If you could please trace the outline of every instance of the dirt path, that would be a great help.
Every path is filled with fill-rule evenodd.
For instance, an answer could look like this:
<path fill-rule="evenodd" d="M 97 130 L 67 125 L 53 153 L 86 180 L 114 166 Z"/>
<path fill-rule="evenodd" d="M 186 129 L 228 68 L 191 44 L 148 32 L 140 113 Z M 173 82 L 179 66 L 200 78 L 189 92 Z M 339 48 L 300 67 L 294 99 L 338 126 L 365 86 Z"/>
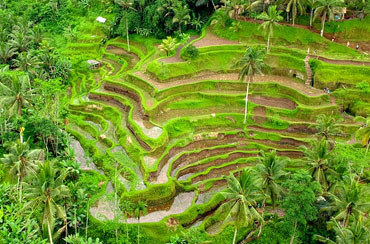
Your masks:
<path fill-rule="evenodd" d="M 195 83 L 204 80 L 232 81 L 238 81 L 239 75 L 238 73 L 225 73 L 207 72 L 197 73 L 194 77 L 168 81 L 169 82 L 160 82 L 154 79 L 146 73 L 142 71 L 140 71 L 133 73 L 137 76 L 149 82 L 156 88 L 160 90 L 182 85 Z M 316 96 L 324 94 L 323 91 L 306 85 L 302 83 L 297 82 L 291 78 L 282 76 L 272 75 L 259 75 L 254 78 L 254 83 L 276 82 L 280 84 L 294 89 L 306 95 L 311 96 Z"/>
<path fill-rule="evenodd" d="M 194 46 L 198 48 L 208 46 L 215 46 L 226 45 L 239 44 L 241 43 L 237 41 L 233 41 L 222 38 L 208 31 L 207 32 L 205 36 L 205 37 L 193 43 Z"/>
<path fill-rule="evenodd" d="M 322 57 L 315 55 L 309 55 L 308 57 L 311 59 L 317 59 L 324 62 L 337 65 L 347 65 L 364 66 L 370 66 L 370 62 L 363 61 L 345 60 L 338 60 L 330 59 Z"/>

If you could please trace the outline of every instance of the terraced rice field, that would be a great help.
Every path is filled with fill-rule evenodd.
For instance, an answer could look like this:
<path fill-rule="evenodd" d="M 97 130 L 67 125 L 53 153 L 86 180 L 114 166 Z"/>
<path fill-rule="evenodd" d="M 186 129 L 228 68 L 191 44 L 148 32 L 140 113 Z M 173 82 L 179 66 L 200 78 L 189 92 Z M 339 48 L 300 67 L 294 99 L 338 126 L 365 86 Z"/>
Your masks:
<path fill-rule="evenodd" d="M 242 125 L 246 84 L 238 80 L 238 71 L 231 68 L 223 70 L 199 67 L 197 72 L 185 71 L 188 64 L 178 58 L 179 50 L 173 58 L 160 57 L 158 49 L 133 42 L 132 52 L 128 52 L 126 44 L 116 39 L 106 45 L 102 60 L 103 66 L 98 70 L 87 74 L 79 73 L 71 88 L 70 121 L 67 129 L 81 144 L 83 148 L 96 163 L 92 166 L 88 167 L 78 142 L 72 144 L 78 152 L 77 159 L 88 169 L 99 169 L 111 179 L 110 188 L 114 186 L 123 199 L 145 198 L 149 207 L 148 215 L 142 217 L 142 222 L 153 222 L 164 223 L 174 219 L 185 228 L 202 224 L 209 233 L 216 233 L 222 227 L 219 223 L 211 224 L 207 222 L 220 204 L 220 200 L 211 200 L 214 195 L 223 188 L 226 182 L 222 177 L 232 173 L 237 173 L 241 168 L 256 165 L 259 152 L 263 149 L 275 149 L 279 155 L 293 159 L 288 166 L 291 170 L 301 167 L 298 160 L 302 155 L 298 146 L 309 144 L 315 131 L 309 126 L 314 124 L 316 116 L 321 113 L 329 113 L 340 114 L 340 108 L 329 95 L 305 83 L 307 74 L 289 67 L 273 67 L 270 74 L 256 77 L 251 87 L 247 125 Z M 236 53 L 241 53 L 246 49 L 243 45 L 222 39 L 210 33 L 200 39 L 192 38 L 192 42 L 200 49 L 200 60 L 208 54 L 207 48 L 218 47 L 222 50 L 227 50 L 229 44 Z M 99 220 L 112 219 L 114 208 L 111 201 L 106 196 L 96 201 L 90 211 Z M 357 128 L 351 118 L 345 117 L 342 126 L 344 131 L 348 133 Z M 156 62 L 163 68 L 158 72 L 171 72 L 173 65 L 179 70 L 184 69 L 179 75 L 172 73 L 163 74 L 154 72 L 151 68 Z M 226 58 L 227 67 L 232 67 L 236 58 Z M 113 175 L 116 164 L 119 174 L 118 181 Z M 345 133 L 338 139 L 349 140 L 348 135 Z M 305 71 L 304 59 L 301 59 L 302 67 Z M 107 188 L 107 194 L 113 190 Z M 128 219 L 130 224 L 135 219 Z M 221 50 L 217 55 L 223 55 Z"/>

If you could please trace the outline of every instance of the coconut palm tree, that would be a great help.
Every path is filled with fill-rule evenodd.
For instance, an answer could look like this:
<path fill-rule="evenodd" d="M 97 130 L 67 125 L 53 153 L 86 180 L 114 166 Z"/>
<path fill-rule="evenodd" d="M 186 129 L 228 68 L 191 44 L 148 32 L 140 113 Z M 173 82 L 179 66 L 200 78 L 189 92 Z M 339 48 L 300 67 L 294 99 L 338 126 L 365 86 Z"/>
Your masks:
<path fill-rule="evenodd" d="M 335 234 L 335 241 L 330 240 L 329 238 L 318 235 L 314 235 L 314 240 L 324 243 L 335 244 L 368 244 L 370 239 L 370 221 L 361 217 L 355 221 L 347 228 L 342 226 L 334 219 L 329 222 L 328 226 L 334 230 Z"/>
<path fill-rule="evenodd" d="M 323 138 L 319 141 L 314 141 L 316 142 L 311 143 L 310 148 L 304 146 L 300 147 L 300 148 L 304 155 L 303 160 L 310 166 L 309 171 L 313 179 L 320 183 L 323 189 L 326 190 L 330 187 L 330 183 L 328 179 L 329 175 L 333 175 L 334 176 L 338 174 L 332 168 L 330 162 L 331 152 L 329 148 L 329 142 Z"/>
<path fill-rule="evenodd" d="M 12 58 L 16 53 L 16 49 L 14 48 L 9 44 L 4 42 L 5 43 L 0 43 L 0 59 L 1 59 L 3 64 L 6 64 L 8 60 Z"/>
<path fill-rule="evenodd" d="M 357 176 L 351 175 L 353 176 L 348 177 L 343 181 L 335 187 L 333 193 L 328 193 L 331 200 L 330 206 L 323 208 L 323 211 L 327 210 L 336 212 L 335 220 L 340 221 L 342 226 L 346 228 L 349 226 L 350 218 L 353 217 L 357 220 L 362 216 L 366 216 L 370 211 L 370 203 L 366 201 L 366 197 L 369 196 L 370 191 L 369 188 L 358 181 Z"/>
<path fill-rule="evenodd" d="M 189 23 L 191 19 L 190 12 L 189 8 L 185 5 L 186 6 L 181 6 L 181 4 L 178 4 L 174 9 L 174 16 L 172 20 L 172 22 L 173 24 L 178 23 L 179 27 L 179 33 L 183 32 L 181 30 L 182 25 L 185 24 L 185 26 Z"/>
<path fill-rule="evenodd" d="M 30 69 L 37 67 L 39 63 L 37 56 L 35 56 L 33 52 L 29 51 L 30 52 L 24 52 L 19 54 L 17 58 L 14 61 L 15 66 L 26 72 L 30 71 Z"/>
<path fill-rule="evenodd" d="M 279 196 L 283 191 L 283 189 L 279 182 L 288 174 L 283 170 L 286 164 L 286 160 L 280 158 L 276 156 L 276 151 L 271 151 L 273 152 L 267 153 L 261 152 L 261 156 L 259 159 L 259 163 L 256 167 L 257 174 L 258 174 L 262 181 L 262 188 L 267 196 L 269 196 L 272 202 L 274 208 L 275 208 L 276 202 Z"/>
<path fill-rule="evenodd" d="M 294 27 L 295 23 L 295 21 L 298 11 L 301 15 L 304 11 L 304 0 L 286 0 L 287 8 L 286 6 L 286 10 L 289 14 L 290 12 L 292 13 L 293 25 Z"/>
<path fill-rule="evenodd" d="M 9 42 L 11 46 L 15 49 L 20 52 L 24 52 L 28 50 L 31 44 L 31 41 L 28 36 L 24 32 L 20 31 L 16 31 L 14 32 L 13 32 L 9 35 L 11 39 Z"/>
<path fill-rule="evenodd" d="M 227 215 L 224 222 L 229 222 L 234 219 L 234 227 L 235 227 L 233 240 L 233 244 L 235 244 L 237 232 L 240 227 L 247 225 L 252 225 L 256 220 L 263 223 L 263 219 L 256 209 L 258 200 L 262 200 L 266 197 L 262 193 L 259 180 L 249 169 L 243 169 L 240 174 L 238 179 L 232 173 L 227 177 L 225 178 L 228 184 L 227 189 L 223 192 L 220 193 L 225 197 L 226 201 L 221 207 L 221 211 L 226 211 Z"/>
<path fill-rule="evenodd" d="M 365 125 L 360 128 L 356 133 L 356 136 L 362 137 L 362 142 L 363 146 L 366 146 L 366 156 L 369 150 L 370 144 L 370 118 L 368 118 Z"/>
<path fill-rule="evenodd" d="M 246 96 L 245 101 L 245 107 L 244 120 L 243 124 L 246 124 L 248 108 L 247 103 L 248 105 L 249 86 L 253 81 L 253 77 L 258 74 L 262 74 L 264 69 L 270 68 L 264 62 L 265 52 L 264 50 L 254 47 L 248 47 L 244 55 L 239 62 L 237 62 L 235 66 L 237 67 L 241 67 L 241 71 L 239 73 L 239 79 L 240 81 L 244 81 L 247 76 L 249 77 L 247 84 Z"/>
<path fill-rule="evenodd" d="M 342 131 L 338 128 L 338 124 L 340 121 L 336 119 L 336 118 L 333 114 L 329 115 L 325 114 L 321 114 L 317 116 L 316 120 L 316 124 L 309 127 L 316 129 L 317 131 L 316 135 L 320 137 L 325 137 L 326 140 L 329 140 L 330 137 L 338 136 L 341 132 Z"/>
<path fill-rule="evenodd" d="M 67 186 L 63 184 L 63 181 L 66 176 L 66 172 L 56 169 L 53 162 L 46 161 L 45 163 L 39 165 L 39 172 L 35 174 L 29 183 L 24 183 L 25 197 L 28 201 L 24 206 L 23 210 L 30 209 L 39 209 L 42 213 L 41 222 L 43 230 L 48 232 L 50 244 L 53 244 L 53 232 L 55 225 L 55 223 L 58 218 L 65 219 L 66 215 L 63 205 L 63 200 L 69 197 L 69 190 Z M 56 234 L 60 234 L 60 229 Z"/>
<path fill-rule="evenodd" d="M 164 52 L 166 52 L 166 56 L 168 56 L 170 52 L 173 52 L 171 51 L 175 50 L 176 46 L 177 42 L 176 44 L 176 39 L 169 36 L 167 38 L 162 40 L 162 44 L 160 46 L 159 44 L 159 49 Z"/>
<path fill-rule="evenodd" d="M 125 15 L 126 27 L 126 36 L 127 40 L 128 50 L 130 53 L 129 33 L 128 26 L 128 12 L 129 10 L 133 10 L 135 11 L 137 10 L 133 8 L 134 0 L 115 0 L 115 2 L 119 5 L 126 11 Z"/>
<path fill-rule="evenodd" d="M 138 201 L 134 209 L 135 218 L 136 217 L 138 221 L 138 228 L 137 243 L 139 244 L 140 242 L 140 218 L 141 216 L 146 214 L 147 210 L 147 205 L 146 203 L 142 201 Z"/>
<path fill-rule="evenodd" d="M 306 4 L 310 7 L 310 25 L 311 29 L 313 25 L 313 19 L 314 11 L 316 7 L 318 0 L 306 0 Z"/>
<path fill-rule="evenodd" d="M 283 18 L 280 14 L 282 13 L 276 9 L 276 6 L 270 6 L 268 9 L 268 13 L 264 12 L 257 17 L 265 21 L 261 24 L 260 24 L 259 28 L 264 30 L 268 37 L 267 40 L 267 53 L 269 53 L 270 49 L 270 39 L 273 35 L 274 31 L 274 28 L 279 27 L 280 27 L 280 24 L 277 23 L 283 20 Z"/>
<path fill-rule="evenodd" d="M 334 20 L 334 10 L 339 7 L 343 4 L 343 1 L 341 0 L 318 0 L 317 5 L 317 7 L 314 12 L 314 19 L 315 19 L 319 16 L 321 16 L 322 27 L 321 30 L 321 36 L 323 36 L 325 25 L 326 20 Z"/>
<path fill-rule="evenodd" d="M 36 171 L 38 163 L 44 159 L 44 151 L 40 149 L 30 149 L 28 142 L 23 142 L 17 141 L 17 142 L 10 144 L 8 154 L 3 155 L 3 158 L 0 158 L 0 162 L 7 168 L 9 169 L 9 173 L 14 177 L 16 176 L 17 180 L 17 187 L 19 190 L 19 200 L 21 203 L 22 197 L 22 184 L 24 177 Z"/>
<path fill-rule="evenodd" d="M 0 109 L 7 107 L 10 116 L 16 115 L 20 117 L 21 116 L 22 108 L 26 107 L 31 105 L 31 102 L 34 96 L 34 89 L 31 88 L 29 78 L 26 74 L 22 76 L 13 76 L 9 86 L 7 86 L 0 82 Z"/>
<path fill-rule="evenodd" d="M 135 205 L 132 202 L 125 200 L 120 203 L 121 209 L 125 217 L 126 231 L 126 236 L 128 241 L 129 236 L 128 235 L 128 225 L 127 218 L 131 215 L 135 208 L 134 209 Z"/>

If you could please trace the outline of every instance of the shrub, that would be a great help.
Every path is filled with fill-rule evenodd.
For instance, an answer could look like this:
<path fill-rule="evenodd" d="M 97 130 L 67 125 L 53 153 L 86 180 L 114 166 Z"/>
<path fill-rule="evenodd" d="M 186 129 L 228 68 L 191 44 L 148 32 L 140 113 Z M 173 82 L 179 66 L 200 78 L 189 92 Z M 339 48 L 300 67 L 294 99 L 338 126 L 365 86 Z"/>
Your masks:
<path fill-rule="evenodd" d="M 184 47 L 184 52 L 182 54 L 181 58 L 184 60 L 189 60 L 197 58 L 199 55 L 199 51 L 195 46 L 191 44 L 192 45 L 190 45 L 185 48 Z"/>

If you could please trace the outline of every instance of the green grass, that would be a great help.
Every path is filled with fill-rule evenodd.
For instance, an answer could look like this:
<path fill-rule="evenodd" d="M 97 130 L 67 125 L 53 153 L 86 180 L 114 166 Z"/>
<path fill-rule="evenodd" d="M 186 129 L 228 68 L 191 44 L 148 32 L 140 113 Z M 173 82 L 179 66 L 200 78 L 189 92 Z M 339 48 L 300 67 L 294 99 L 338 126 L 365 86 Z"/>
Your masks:
<path fill-rule="evenodd" d="M 370 81 L 370 66 L 360 66 L 342 65 L 338 65 L 330 64 L 315 60 L 310 60 L 310 64 L 313 68 L 314 75 L 315 87 L 321 89 L 327 87 L 333 90 L 337 88 L 342 87 L 342 85 L 347 88 L 354 87 L 359 83 L 365 81 Z"/>
<path fill-rule="evenodd" d="M 307 52 L 307 49 L 316 50 L 318 54 L 326 57 L 333 58 L 355 59 L 364 58 L 355 50 L 342 45 L 341 44 L 333 43 L 317 34 L 305 29 L 296 28 L 283 25 L 275 29 L 274 34 L 271 40 L 273 46 L 280 46 L 292 48 L 298 48 Z M 225 28 L 219 25 L 212 26 L 210 30 L 214 32 L 219 36 L 226 39 L 241 41 L 244 44 L 262 44 L 266 45 L 267 39 L 261 30 L 257 29 L 259 24 L 241 21 L 241 29 L 237 32 L 235 32 L 229 28 Z"/>

